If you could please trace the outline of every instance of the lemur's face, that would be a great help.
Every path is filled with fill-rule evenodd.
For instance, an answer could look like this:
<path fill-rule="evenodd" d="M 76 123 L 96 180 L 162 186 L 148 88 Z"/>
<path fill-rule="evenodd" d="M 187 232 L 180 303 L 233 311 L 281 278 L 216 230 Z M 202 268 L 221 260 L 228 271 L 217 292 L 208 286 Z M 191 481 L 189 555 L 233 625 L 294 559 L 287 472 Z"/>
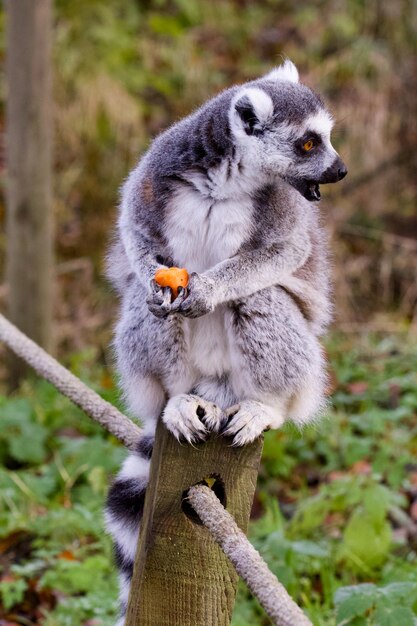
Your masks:
<path fill-rule="evenodd" d="M 320 199 L 319 184 L 334 183 L 345 177 L 347 173 L 346 167 L 330 141 L 330 135 L 333 124 L 332 118 L 317 95 L 305 86 L 298 83 L 298 73 L 295 67 L 289 60 L 283 65 L 263 78 L 242 87 L 233 98 L 230 113 L 231 128 L 236 140 L 254 171 L 268 180 L 280 176 L 300 192 L 307 200 L 314 201 Z"/>

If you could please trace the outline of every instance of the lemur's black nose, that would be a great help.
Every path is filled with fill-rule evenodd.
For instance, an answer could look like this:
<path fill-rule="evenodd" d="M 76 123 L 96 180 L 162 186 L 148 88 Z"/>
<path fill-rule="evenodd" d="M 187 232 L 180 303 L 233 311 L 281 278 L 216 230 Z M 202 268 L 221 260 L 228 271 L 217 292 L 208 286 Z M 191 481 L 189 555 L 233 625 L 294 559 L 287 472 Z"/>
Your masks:
<path fill-rule="evenodd" d="M 339 166 L 338 173 L 338 181 L 342 180 L 346 175 L 347 175 L 348 171 L 345 165 L 343 163 L 340 168 Z"/>
<path fill-rule="evenodd" d="M 335 183 L 343 179 L 347 174 L 347 169 L 344 163 L 341 158 L 337 154 L 336 158 L 330 167 L 325 170 L 322 176 L 318 182 L 322 184 Z"/>

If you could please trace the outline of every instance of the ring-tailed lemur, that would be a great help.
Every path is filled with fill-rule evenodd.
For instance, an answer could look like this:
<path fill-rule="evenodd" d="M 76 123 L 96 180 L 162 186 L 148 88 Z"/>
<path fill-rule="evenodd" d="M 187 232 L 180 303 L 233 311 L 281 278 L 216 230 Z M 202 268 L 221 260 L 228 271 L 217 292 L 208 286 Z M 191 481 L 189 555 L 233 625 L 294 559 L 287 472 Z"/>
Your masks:
<path fill-rule="evenodd" d="M 121 297 L 123 307 L 114 338 L 122 386 L 131 412 L 145 422 L 145 434 L 136 453 L 127 458 L 109 493 L 106 514 L 107 527 L 113 536 L 121 579 L 121 606 L 125 610 L 146 486 L 155 425 L 159 415 L 174 435 L 190 442 L 204 439 L 209 431 L 222 432 L 240 446 L 257 438 L 266 427 L 279 428 L 286 418 L 303 425 L 322 409 L 326 377 L 323 356 L 318 338 L 330 318 L 327 246 L 315 201 L 320 199 L 319 184 L 340 181 L 348 171 L 329 141 L 333 121 L 319 97 L 299 82 L 297 68 L 289 61 L 260 79 L 226 90 L 159 136 L 123 185 L 117 237 L 109 256 L 109 273 Z M 171 303 L 169 288 L 161 289 L 153 279 L 157 269 L 173 265 L 186 268 L 191 274 L 188 287 Z"/>

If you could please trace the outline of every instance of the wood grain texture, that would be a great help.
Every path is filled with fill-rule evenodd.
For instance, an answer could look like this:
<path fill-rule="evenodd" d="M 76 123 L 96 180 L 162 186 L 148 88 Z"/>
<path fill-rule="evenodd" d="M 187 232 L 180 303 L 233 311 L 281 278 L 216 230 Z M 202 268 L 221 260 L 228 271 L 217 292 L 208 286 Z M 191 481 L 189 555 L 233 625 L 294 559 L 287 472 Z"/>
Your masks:
<path fill-rule="evenodd" d="M 8 93 L 6 110 L 7 168 L 7 242 L 6 279 L 9 286 L 8 300 L 10 319 L 26 334 L 50 352 L 52 347 L 53 265 L 52 165 L 52 68 L 51 55 L 52 33 L 52 0 L 6 0 L 7 21 L 6 72 Z M 15 387 L 25 370 L 23 362 L 11 359 L 11 381 Z"/>
<path fill-rule="evenodd" d="M 222 505 L 213 490 L 203 484 L 189 488 L 189 499 L 194 509 L 198 514 L 206 527 L 233 564 L 237 572 L 243 579 L 254 596 L 259 602 L 275 626 L 314 626 L 294 601 L 283 586 L 269 569 L 266 563 L 241 530 L 237 526 L 234 519 Z"/>
<path fill-rule="evenodd" d="M 235 597 L 238 576 L 228 559 L 203 526 L 190 520 L 182 510 L 182 495 L 191 486 L 210 476 L 217 475 L 224 484 L 227 509 L 235 519 L 239 527 L 246 533 L 255 489 L 263 441 L 259 440 L 253 444 L 240 448 L 232 448 L 229 440 L 219 437 L 213 437 L 206 443 L 193 446 L 179 444 L 160 422 L 158 426 L 152 460 L 149 486 L 147 490 L 142 528 L 137 551 L 126 622 L 126 626 L 226 626 L 230 624 Z"/>

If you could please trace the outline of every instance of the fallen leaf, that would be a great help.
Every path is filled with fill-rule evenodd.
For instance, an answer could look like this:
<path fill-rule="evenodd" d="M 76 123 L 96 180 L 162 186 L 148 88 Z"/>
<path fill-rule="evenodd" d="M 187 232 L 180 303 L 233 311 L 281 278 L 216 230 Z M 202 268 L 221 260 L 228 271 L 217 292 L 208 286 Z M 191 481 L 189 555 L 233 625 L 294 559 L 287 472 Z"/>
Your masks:
<path fill-rule="evenodd" d="M 338 470 L 334 470 L 328 474 L 328 478 L 329 482 L 332 482 L 346 478 L 348 475 L 348 473 L 344 471 Z"/>
<path fill-rule="evenodd" d="M 348 384 L 347 387 L 348 391 L 353 395 L 361 395 L 367 391 L 369 387 L 369 384 L 365 381 L 355 381 L 355 382 Z"/>
<path fill-rule="evenodd" d="M 76 561 L 77 560 L 73 553 L 69 550 L 65 550 L 60 553 L 59 552 L 58 558 L 61 559 L 65 560 Z"/>
<path fill-rule="evenodd" d="M 372 468 L 371 464 L 367 461 L 363 460 L 359 460 L 353 464 L 349 472 L 355 475 L 367 475 L 371 474 L 372 470 Z"/>

